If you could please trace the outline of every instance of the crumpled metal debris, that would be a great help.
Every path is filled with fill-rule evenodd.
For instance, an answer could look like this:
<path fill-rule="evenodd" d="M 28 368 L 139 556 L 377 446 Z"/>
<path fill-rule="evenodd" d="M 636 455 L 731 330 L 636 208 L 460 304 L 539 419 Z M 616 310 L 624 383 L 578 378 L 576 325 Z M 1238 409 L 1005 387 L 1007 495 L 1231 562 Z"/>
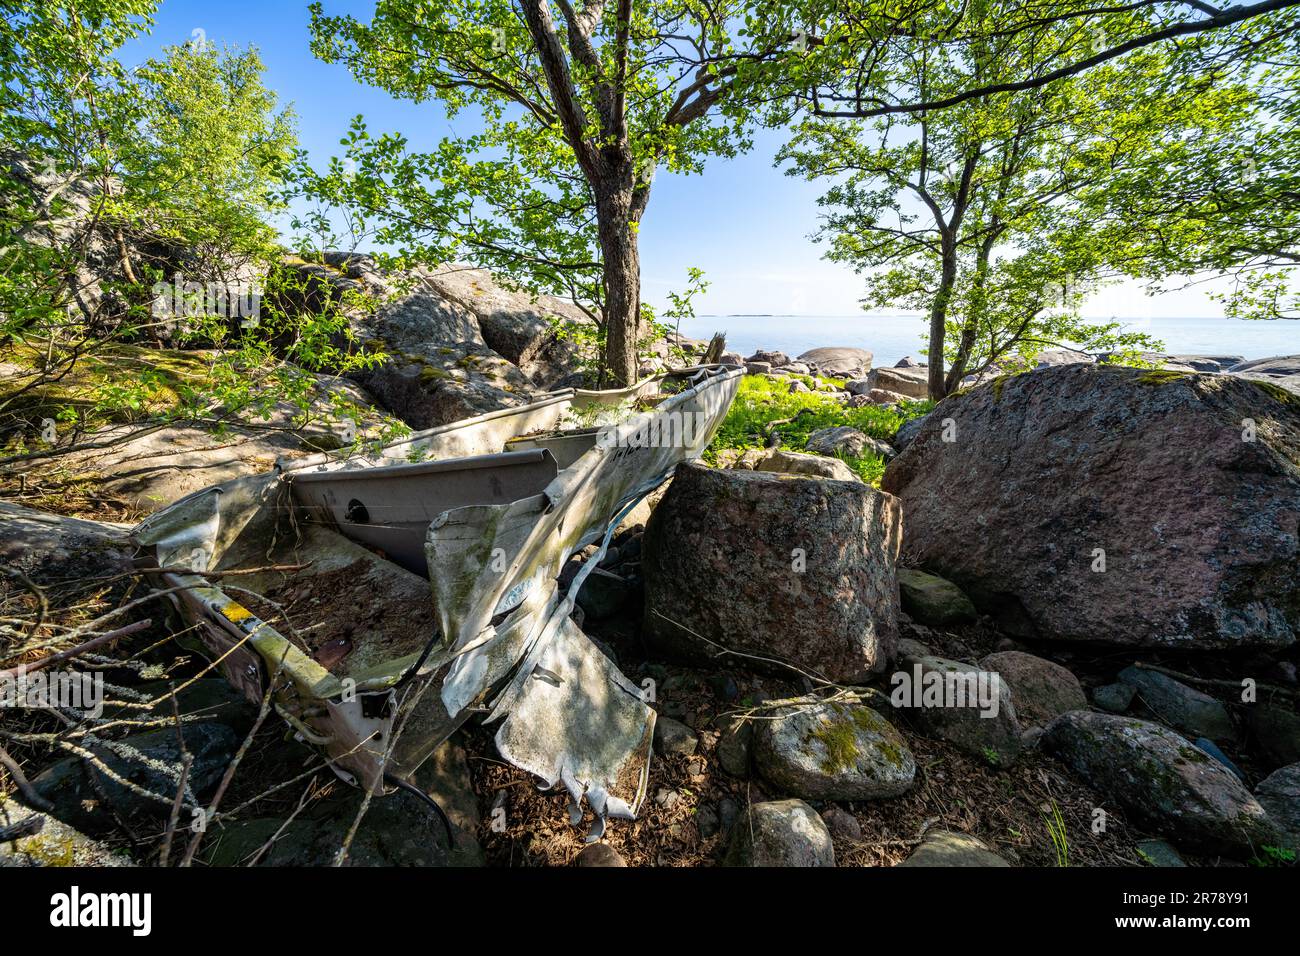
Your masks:
<path fill-rule="evenodd" d="M 698 457 L 711 440 L 734 397 L 742 370 L 712 366 L 692 371 L 687 387 L 644 413 L 628 406 L 661 388 L 662 376 L 615 393 L 564 391 L 539 403 L 420 433 L 367 459 L 338 461 L 323 456 L 190 495 L 135 528 L 136 540 L 153 548 L 164 585 L 175 588 L 182 611 L 197 621 L 207 650 L 248 696 L 260 696 L 272 671 L 289 677 L 289 687 L 276 694 L 276 708 L 304 740 L 322 749 L 341 776 L 360 785 L 383 788 L 385 776 L 408 774 L 466 719 L 479 713 L 500 724 L 494 741 L 505 760 L 538 776 L 543 787 L 565 786 L 577 824 L 585 801 L 596 819 L 588 839 L 599 839 L 608 817 L 633 819 L 646 793 L 655 715 L 641 693 L 582 632 L 571 617 L 576 594 L 601 557 L 623 516 L 682 461 Z M 308 530 L 317 547 L 337 552 L 334 563 L 383 561 L 357 544 L 331 543 L 338 535 L 367 540 L 354 523 L 370 509 L 328 497 L 333 472 L 342 479 L 372 468 L 410 477 L 396 462 L 421 456 L 437 460 L 504 453 L 509 440 L 525 436 L 524 446 L 546 445 L 545 431 L 576 423 L 588 432 L 563 431 L 561 458 L 572 458 L 573 437 L 592 443 L 538 493 L 502 503 L 467 504 L 439 512 L 428 525 L 424 547 L 436 627 L 393 659 L 337 675 L 322 667 L 306 649 L 201 576 L 207 570 L 259 566 L 286 519 L 322 521 Z M 599 547 L 563 594 L 557 579 L 572 554 L 599 541 Z M 405 696 L 413 678 L 432 676 L 435 685 L 414 704 Z M 301 489 L 293 488 L 296 475 L 313 476 Z M 363 649 L 368 634 L 358 632 L 351 640 Z M 662 434 L 677 436 L 675 441 L 644 440 Z M 617 422 L 597 435 L 591 425 Z M 681 429 L 683 415 L 700 427 Z M 260 661 L 250 666 L 249 647 Z"/>

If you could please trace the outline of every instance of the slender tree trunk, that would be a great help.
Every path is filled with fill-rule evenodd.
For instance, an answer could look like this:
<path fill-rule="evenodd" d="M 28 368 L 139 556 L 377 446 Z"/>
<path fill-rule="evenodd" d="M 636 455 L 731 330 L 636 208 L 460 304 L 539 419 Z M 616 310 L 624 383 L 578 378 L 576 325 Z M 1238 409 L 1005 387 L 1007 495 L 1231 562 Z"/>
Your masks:
<path fill-rule="evenodd" d="M 970 309 L 965 321 L 952 367 L 948 370 L 945 383 L 945 395 L 950 394 L 957 389 L 968 367 L 980 324 L 986 313 L 986 287 L 992 249 L 1000 230 L 993 228 L 980 246 L 970 302 Z"/>
<path fill-rule="evenodd" d="M 946 232 L 942 239 L 942 260 L 940 284 L 931 307 L 928 353 L 928 389 L 930 398 L 936 400 L 944 398 L 948 392 L 944 371 L 945 364 L 944 353 L 948 307 L 957 276 L 957 259 L 955 238 Z"/>
<path fill-rule="evenodd" d="M 598 231 L 603 263 L 605 342 L 603 374 L 615 388 L 634 384 L 638 369 L 637 342 L 640 336 L 640 281 L 638 240 L 636 228 L 644 202 L 636 202 L 630 176 L 626 184 L 620 183 L 597 198 Z"/>

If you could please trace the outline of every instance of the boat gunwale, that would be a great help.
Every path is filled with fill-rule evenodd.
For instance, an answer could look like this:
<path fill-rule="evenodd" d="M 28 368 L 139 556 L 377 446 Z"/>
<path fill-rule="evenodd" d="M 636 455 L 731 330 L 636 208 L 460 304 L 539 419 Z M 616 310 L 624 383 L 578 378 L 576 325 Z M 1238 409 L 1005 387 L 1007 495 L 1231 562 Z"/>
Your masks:
<path fill-rule="evenodd" d="M 553 457 L 546 447 L 455 458 L 437 459 L 423 462 L 399 463 L 360 468 L 313 472 L 301 474 L 291 471 L 283 474 L 280 479 L 291 484 L 302 483 L 307 484 L 333 482 L 361 481 L 392 476 L 413 477 L 452 471 L 471 471 L 506 465 L 525 464 L 543 462 L 548 457 Z"/>

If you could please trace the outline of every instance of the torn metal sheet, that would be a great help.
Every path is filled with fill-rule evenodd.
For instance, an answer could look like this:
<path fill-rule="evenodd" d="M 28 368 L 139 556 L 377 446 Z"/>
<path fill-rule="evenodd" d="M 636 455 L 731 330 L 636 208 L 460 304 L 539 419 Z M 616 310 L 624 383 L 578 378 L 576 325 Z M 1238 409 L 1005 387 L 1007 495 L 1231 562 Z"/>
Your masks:
<path fill-rule="evenodd" d="M 581 803 L 586 798 L 596 819 L 588 840 L 600 839 L 607 817 L 633 819 L 646 793 L 655 716 L 640 692 L 585 636 L 566 615 L 540 645 L 540 655 L 532 659 L 522 687 L 510 699 L 508 712 L 494 739 L 505 760 L 538 776 L 547 788 L 562 784 L 570 796 L 576 823 L 581 819 Z"/>
<path fill-rule="evenodd" d="M 620 518 L 682 461 L 699 457 L 712 439 L 734 397 L 742 370 L 713 366 L 666 374 L 615 392 L 564 391 L 522 408 L 505 410 L 425 432 L 357 458 L 321 456 L 191 495 L 140 524 L 134 536 L 154 551 L 161 585 L 176 589 L 180 610 L 196 623 L 207 652 L 246 695 L 258 698 L 277 669 L 276 710 L 306 742 L 322 750 L 340 776 L 359 785 L 386 789 L 386 778 L 410 773 L 465 720 L 478 716 L 500 722 L 495 739 L 503 758 L 537 776 L 544 787 L 565 786 L 578 818 L 584 799 L 595 815 L 594 836 L 603 831 L 607 817 L 631 818 L 644 798 L 655 715 L 634 685 L 590 642 L 570 617 L 574 597 L 601 557 Z M 559 586 L 559 573 L 574 552 L 596 541 L 601 544 L 568 589 Z M 200 573 L 212 570 L 252 571 L 236 584 L 209 583 Z M 299 634 L 281 611 L 303 608 L 310 630 Z"/>

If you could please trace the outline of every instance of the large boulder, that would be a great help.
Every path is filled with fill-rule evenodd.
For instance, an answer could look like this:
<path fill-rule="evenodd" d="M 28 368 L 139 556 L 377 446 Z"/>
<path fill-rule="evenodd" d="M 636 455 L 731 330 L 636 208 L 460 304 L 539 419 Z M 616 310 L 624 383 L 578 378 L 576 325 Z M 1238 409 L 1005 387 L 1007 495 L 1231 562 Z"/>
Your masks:
<path fill-rule="evenodd" d="M 1231 771 L 1173 731 L 1150 722 L 1115 715 L 1076 711 L 1058 717 L 1047 729 L 1041 744 L 1104 797 L 1115 801 L 1132 817 L 1189 849 L 1248 858 L 1264 845 L 1276 845 L 1278 834 L 1259 803 Z"/>
<path fill-rule="evenodd" d="M 487 344 L 477 313 L 464 303 L 474 297 L 452 277 L 456 270 L 420 268 L 401 274 L 384 274 L 369 256 L 326 252 L 322 262 L 288 261 L 285 267 L 299 271 L 301 284 L 309 290 L 300 306 L 338 310 L 345 316 L 353 342 L 387 357 L 382 362 L 353 371 L 349 377 L 367 389 L 379 405 L 415 429 L 428 428 L 528 402 L 535 393 L 534 383 L 513 363 Z M 488 303 L 480 311 L 496 314 Z"/>
<path fill-rule="evenodd" d="M 812 699 L 784 707 L 758 721 L 755 731 L 754 754 L 757 767 L 764 777 L 783 791 L 810 800 L 869 800 L 901 795 L 912 787 L 917 766 L 903 736 L 882 716 L 865 704 L 823 703 Z"/>
<path fill-rule="evenodd" d="M 96 493 L 100 500 L 135 513 L 158 511 L 193 492 L 234 479 L 270 471 L 280 459 L 290 460 L 319 450 L 289 431 L 261 431 L 239 427 L 227 428 L 221 435 L 196 426 L 176 425 L 145 431 L 127 426 L 112 426 L 95 433 L 91 440 L 109 447 L 80 450 L 61 457 L 52 467 L 36 469 L 43 483 L 57 484 L 64 478 L 84 482 L 89 476 L 96 481 Z"/>
<path fill-rule="evenodd" d="M 1300 849 L 1300 763 L 1279 769 L 1260 782 L 1255 791 L 1255 795 L 1273 822 L 1283 832 L 1286 847 Z"/>
<path fill-rule="evenodd" d="M 1134 687 L 1137 697 L 1148 712 L 1157 720 L 1193 737 L 1205 737 L 1221 743 L 1228 743 L 1236 738 L 1236 730 L 1227 709 L 1220 701 L 1165 674 L 1146 668 L 1131 666 L 1120 672 L 1119 680 Z"/>
<path fill-rule="evenodd" d="M 1087 709 L 1087 699 L 1077 678 L 1066 668 L 1054 662 L 1021 651 L 1004 651 L 985 656 L 979 664 L 986 671 L 998 674 L 1003 682 L 1009 686 L 1017 717 L 1023 728 L 1042 727 L 1058 716 L 1069 711 Z"/>
<path fill-rule="evenodd" d="M 833 842 L 825 823 L 812 807 L 800 800 L 792 799 L 751 804 L 733 829 L 733 836 L 724 864 L 733 867 L 835 867 Z"/>
<path fill-rule="evenodd" d="M 69 313 L 99 331 L 136 323 L 138 316 L 131 308 L 145 304 L 125 288 L 127 280 L 123 254 L 138 273 L 145 263 L 171 281 L 179 274 L 186 281 L 205 285 L 209 282 L 248 283 L 258 279 L 257 268 L 245 256 L 226 257 L 210 246 L 195 247 L 179 244 L 164 230 L 125 222 L 122 217 L 103 215 L 105 193 L 121 196 L 121 180 L 75 169 L 60 169 L 14 149 L 0 146 L 0 174 L 6 185 L 0 201 L 7 223 L 15 224 L 6 235 L 10 255 L 23 256 L 22 245 L 59 250 L 60 268 L 68 268 Z M 169 316 L 154 315 L 147 331 L 152 338 L 167 341 L 174 337 L 182 324 Z"/>
<path fill-rule="evenodd" d="M 926 626 L 947 627 L 973 622 L 978 617 L 977 612 L 970 600 L 957 586 L 941 577 L 914 569 L 899 569 L 898 576 L 901 602 L 904 610 L 915 620 Z"/>
<path fill-rule="evenodd" d="M 861 379 L 871 369 L 873 356 L 871 352 L 865 349 L 849 347 L 820 347 L 804 352 L 797 357 L 799 361 L 815 368 L 819 375 L 838 378 Z"/>
<path fill-rule="evenodd" d="M 866 395 L 877 389 L 914 399 L 921 400 L 928 397 L 928 377 L 929 371 L 927 367 L 918 367 L 886 368 L 874 368 L 866 379 Z"/>
<path fill-rule="evenodd" d="M 526 404 L 534 395 L 532 384 L 517 367 L 486 344 L 474 313 L 444 296 L 425 279 L 415 289 L 384 304 L 375 311 L 358 313 L 352 317 L 353 328 L 365 344 L 389 356 L 382 364 L 355 372 L 352 377 L 369 390 L 382 405 L 413 428 L 424 429 L 504 408 Z"/>
<path fill-rule="evenodd" d="M 533 295 L 522 289 L 513 289 L 485 270 L 462 264 L 450 264 L 432 270 L 428 283 L 445 298 L 475 315 L 485 345 L 517 366 L 538 387 L 552 387 L 577 367 L 578 357 L 573 330 L 594 325 L 592 318 L 574 304 L 548 295 Z"/>
<path fill-rule="evenodd" d="M 46 598 L 54 607 L 70 607 L 82 601 L 93 601 L 105 611 L 125 598 L 133 583 L 135 547 L 128 541 L 128 528 L 107 523 L 50 514 L 0 500 L 0 567 L 23 573 L 38 587 L 44 589 Z M 31 609 L 35 611 L 37 598 L 17 578 L 0 574 L 0 603 L 15 610 L 20 599 L 31 602 Z"/>
<path fill-rule="evenodd" d="M 922 429 L 927 420 L 933 413 L 910 419 L 901 424 L 891 442 L 898 453 L 905 449 Z"/>
<path fill-rule="evenodd" d="M 787 354 L 779 351 L 765 350 L 760 349 L 745 359 L 746 362 L 759 362 L 766 363 L 775 368 L 790 365 L 790 359 Z"/>
<path fill-rule="evenodd" d="M 1300 394 L 1300 355 L 1272 357 L 1242 362 L 1229 367 L 1227 371 L 1231 374 L 1279 386 Z"/>
<path fill-rule="evenodd" d="M 904 668 L 891 675 L 890 702 L 923 734 L 948 741 L 967 754 L 1001 766 L 1012 764 L 1020 755 L 1023 729 L 1017 715 L 1009 685 L 998 674 L 958 661 L 938 657 L 925 656 L 903 659 Z"/>
<path fill-rule="evenodd" d="M 653 514 L 644 539 L 646 633 L 667 650 L 712 662 L 728 652 L 782 660 L 835 681 L 857 682 L 887 666 L 897 635 L 897 592 L 895 570 L 901 519 L 896 500 L 861 483 L 736 470 L 715 470 L 696 463 L 679 465 L 671 487 Z M 749 657 L 729 657 L 729 663 L 750 663 Z"/>
<path fill-rule="evenodd" d="M 1005 378 L 945 401 L 886 470 L 881 487 L 901 497 L 906 515 L 905 548 L 923 564 L 959 584 L 984 609 L 999 615 L 1005 628 L 1046 639 L 1197 649 L 1291 646 L 1300 628 L 1300 402 L 1281 390 L 1231 376 L 1073 364 Z"/>

